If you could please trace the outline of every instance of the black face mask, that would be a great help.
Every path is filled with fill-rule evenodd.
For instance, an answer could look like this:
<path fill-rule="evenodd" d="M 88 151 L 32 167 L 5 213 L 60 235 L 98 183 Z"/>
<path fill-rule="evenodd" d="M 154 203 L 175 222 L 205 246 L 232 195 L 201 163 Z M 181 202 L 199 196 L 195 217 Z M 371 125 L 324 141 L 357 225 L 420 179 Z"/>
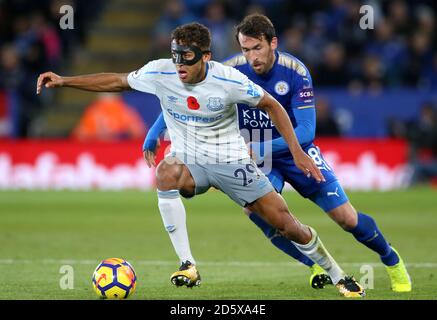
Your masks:
<path fill-rule="evenodd" d="M 199 47 L 195 46 L 190 46 L 178 45 L 174 39 L 171 44 L 171 49 L 172 59 L 174 64 L 179 64 L 191 66 L 198 62 L 202 57 L 203 54 L 211 52 L 209 50 L 207 51 L 202 51 Z M 184 55 L 189 52 L 193 52 L 194 53 L 194 57 L 193 58 L 189 60 L 184 58 Z"/>

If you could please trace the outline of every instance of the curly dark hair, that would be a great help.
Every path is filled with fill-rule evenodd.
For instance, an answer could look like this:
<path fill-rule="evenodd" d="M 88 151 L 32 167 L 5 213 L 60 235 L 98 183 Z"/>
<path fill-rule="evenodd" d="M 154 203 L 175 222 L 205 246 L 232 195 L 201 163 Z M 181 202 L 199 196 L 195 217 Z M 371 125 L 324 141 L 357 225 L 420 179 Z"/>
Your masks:
<path fill-rule="evenodd" d="M 261 14 L 252 14 L 245 17 L 242 22 L 235 27 L 235 36 L 238 43 L 239 41 L 238 36 L 240 32 L 242 35 L 262 40 L 264 36 L 268 43 L 271 43 L 273 37 L 276 37 L 276 32 L 273 24 L 270 19 L 266 16 Z"/>
<path fill-rule="evenodd" d="M 210 51 L 211 41 L 211 35 L 209 29 L 205 26 L 199 23 L 195 22 L 193 23 L 185 24 L 178 27 L 172 32 L 171 36 L 172 40 L 176 40 L 176 42 L 181 44 L 188 45 L 194 45 L 198 46 L 201 50 L 206 51 Z"/>

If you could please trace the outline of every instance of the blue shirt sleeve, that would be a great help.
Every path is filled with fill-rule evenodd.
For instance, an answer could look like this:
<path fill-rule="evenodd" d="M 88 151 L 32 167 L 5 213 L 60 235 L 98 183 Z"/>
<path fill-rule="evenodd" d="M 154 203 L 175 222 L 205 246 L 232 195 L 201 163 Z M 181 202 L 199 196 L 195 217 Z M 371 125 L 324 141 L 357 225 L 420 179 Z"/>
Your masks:
<path fill-rule="evenodd" d="M 316 115 L 315 106 L 310 107 L 301 109 L 298 108 L 293 110 L 297 125 L 295 131 L 298 140 L 301 145 L 310 143 L 314 140 L 315 136 L 316 124 Z"/>
<path fill-rule="evenodd" d="M 147 134 L 145 140 L 143 144 L 143 151 L 149 150 L 150 151 L 155 151 L 156 147 L 157 141 L 158 140 L 160 135 L 167 129 L 164 119 L 162 111 L 159 116 L 150 129 Z"/>
<path fill-rule="evenodd" d="M 291 105 L 296 122 L 295 131 L 300 144 L 302 145 L 310 143 L 314 140 L 316 127 L 316 116 L 314 96 L 312 81 L 310 74 L 306 67 L 302 64 L 304 72 L 297 72 L 294 74 L 293 85 L 293 91 L 291 99 Z"/>
<path fill-rule="evenodd" d="M 303 75 L 299 73 L 295 73 L 293 81 L 293 91 L 291 99 L 291 104 L 296 123 L 295 133 L 300 144 L 303 145 L 310 143 L 314 140 L 316 127 L 316 114 L 312 80 L 308 70 L 302 65 L 306 73 Z M 279 137 L 279 138 L 272 140 L 272 153 L 276 153 L 288 151 L 288 146 L 283 137 Z"/>
<path fill-rule="evenodd" d="M 315 109 L 313 106 L 312 108 L 302 109 L 295 109 L 294 113 L 296 120 L 297 125 L 295 129 L 295 133 L 300 144 L 300 145 L 304 145 L 310 143 L 314 140 L 315 134 Z M 289 148 L 283 137 L 271 140 L 272 146 L 272 153 L 277 153 L 287 151 L 289 150 Z"/>

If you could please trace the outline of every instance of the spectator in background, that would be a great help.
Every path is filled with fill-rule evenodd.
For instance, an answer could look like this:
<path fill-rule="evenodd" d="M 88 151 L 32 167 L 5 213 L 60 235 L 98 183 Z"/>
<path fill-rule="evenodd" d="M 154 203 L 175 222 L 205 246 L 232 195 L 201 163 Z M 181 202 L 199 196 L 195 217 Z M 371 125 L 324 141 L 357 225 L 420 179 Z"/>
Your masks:
<path fill-rule="evenodd" d="M 181 0 L 167 0 L 165 4 L 165 8 L 162 15 L 159 19 L 156 25 L 154 32 L 155 43 L 152 49 L 151 55 L 158 57 L 168 57 L 169 53 L 169 46 L 171 33 L 177 26 L 192 22 L 198 18 L 187 11 L 184 2 Z"/>
<path fill-rule="evenodd" d="M 374 39 L 370 41 L 365 50 L 367 55 L 365 59 L 369 59 L 369 56 L 378 58 L 384 67 L 384 73 L 388 86 L 398 86 L 402 84 L 401 82 L 404 75 L 407 55 L 406 43 L 397 37 L 393 32 L 394 28 L 390 21 L 382 19 L 376 26 Z"/>
<path fill-rule="evenodd" d="M 267 15 L 271 20 L 275 22 L 275 27 L 278 34 L 281 34 L 286 27 L 289 23 L 289 15 L 292 11 L 289 6 L 291 1 L 283 0 L 250 0 L 251 4 L 255 6 L 263 7 L 263 13 Z M 243 16 L 239 17 L 239 21 Z M 285 11 L 288 14 L 284 14 Z"/>
<path fill-rule="evenodd" d="M 417 19 L 416 28 L 419 30 L 423 33 L 429 34 L 435 38 L 436 34 L 436 29 L 435 31 L 436 25 L 436 16 L 432 9 L 426 6 L 422 5 L 417 7 L 416 12 L 416 21 Z"/>
<path fill-rule="evenodd" d="M 407 36 L 412 28 L 411 21 L 409 17 L 409 13 L 411 11 L 404 0 L 395 0 L 389 2 L 388 9 L 388 13 L 387 17 L 391 24 L 394 26 L 395 34 L 405 36 Z"/>
<path fill-rule="evenodd" d="M 47 69 L 55 69 L 60 65 L 61 59 L 68 58 L 73 49 L 72 43 L 77 43 L 76 33 L 83 32 L 89 18 L 95 19 L 96 10 L 104 1 L 96 0 L 89 2 L 74 0 L 42 0 L 38 1 L 16 0 L 2 0 L 0 4 L 0 88 L 8 98 L 7 115 L 10 127 L 9 133 L 12 137 L 23 138 L 29 137 L 35 134 L 35 124 L 42 111 L 43 105 L 41 99 L 47 98 L 47 96 L 41 98 L 35 94 L 34 85 L 38 74 Z M 74 30 L 60 30 L 59 25 L 59 20 L 62 15 L 59 11 L 62 5 L 71 5 L 74 9 L 74 17 L 75 21 Z M 2 118 L 5 114 L 5 108 L 2 108 Z"/>
<path fill-rule="evenodd" d="M 422 80 L 422 76 L 426 69 L 432 65 L 432 58 L 431 35 L 417 31 L 415 31 L 410 39 L 410 44 L 408 60 L 408 64 L 406 72 L 404 81 L 406 85 L 412 86 L 416 86 L 420 85 Z"/>
<path fill-rule="evenodd" d="M 343 23 L 340 28 L 339 33 L 339 37 L 347 50 L 348 54 L 352 57 L 354 57 L 360 54 L 362 49 L 362 46 L 368 42 L 368 37 L 372 34 L 369 32 L 364 32 L 360 27 L 360 19 L 363 17 L 360 13 L 360 8 L 362 4 L 360 0 L 350 0 L 345 4 L 346 12 Z M 374 9 L 375 21 L 379 21 L 378 19 L 380 12 L 379 3 L 376 1 L 372 1 L 371 4 Z"/>
<path fill-rule="evenodd" d="M 425 69 L 423 73 L 423 86 L 428 89 L 436 91 L 437 89 L 437 49 L 434 53 L 432 65 L 426 68 Z"/>
<path fill-rule="evenodd" d="M 345 0 L 331 0 L 331 7 L 327 10 L 326 21 L 326 29 L 327 33 L 331 39 L 338 41 L 340 40 L 341 30 L 345 22 L 348 13 L 347 10 L 347 5 Z"/>
<path fill-rule="evenodd" d="M 367 89 L 375 93 L 380 93 L 383 89 L 385 82 L 385 75 L 386 71 L 385 66 L 381 61 L 380 57 L 376 55 L 366 55 L 363 62 L 362 67 L 362 73 L 361 84 Z"/>
<path fill-rule="evenodd" d="M 126 104 L 120 96 L 116 94 L 101 93 L 98 97 L 96 101 L 86 108 L 85 112 L 76 127 L 72 133 L 72 137 L 79 140 L 88 141 L 104 140 L 105 141 L 144 138 L 145 132 L 145 126 L 141 117 L 133 108 Z"/>
<path fill-rule="evenodd" d="M 304 38 L 305 56 L 300 58 L 307 64 L 314 66 L 318 66 L 322 64 L 322 57 L 320 52 L 328 43 L 328 39 L 326 33 L 326 28 L 324 22 L 324 15 L 319 12 L 315 12 L 311 17 L 311 21 L 309 29 L 309 32 L 307 31 Z M 318 73 L 317 69 L 313 71 L 313 76 Z M 303 33 L 306 31 L 301 29 Z"/>
<path fill-rule="evenodd" d="M 242 16 L 246 16 L 257 13 L 266 15 L 265 8 L 261 5 L 252 3 L 245 7 L 246 8 L 243 15 L 241 15 L 241 13 L 238 15 L 234 15 L 237 16 L 237 19 L 241 19 Z"/>
<path fill-rule="evenodd" d="M 340 136 L 340 131 L 339 126 L 334 117 L 332 113 L 329 101 L 325 98 L 322 97 L 317 99 L 316 112 L 316 137 L 328 136 L 332 137 L 336 137 Z"/>
<path fill-rule="evenodd" d="M 411 180 L 411 185 L 429 182 L 432 178 L 437 178 L 437 112 L 434 105 L 428 102 L 422 106 L 420 117 L 417 121 L 410 123 L 407 127 L 407 137 L 410 142 L 410 154 L 413 173 Z"/>
<path fill-rule="evenodd" d="M 38 41 L 42 44 L 44 48 L 46 64 L 45 68 L 54 69 L 58 67 L 61 58 L 62 50 L 61 41 L 58 33 L 55 27 L 50 24 L 49 23 L 41 12 L 36 12 L 31 15 L 30 21 L 30 27 Z"/>
<path fill-rule="evenodd" d="M 281 37 L 281 42 L 279 43 L 279 47 L 281 51 L 289 52 L 296 56 L 301 57 L 305 55 L 304 53 L 303 32 L 299 28 L 295 27 L 290 27 L 286 29 Z"/>
<path fill-rule="evenodd" d="M 215 0 L 208 4 L 205 10 L 205 18 L 200 21 L 210 29 L 212 38 L 211 47 L 213 60 L 221 61 L 240 50 L 236 45 L 235 39 L 229 35 L 233 33 L 234 22 L 227 18 L 225 5 L 223 1 L 219 0 Z"/>
<path fill-rule="evenodd" d="M 345 59 L 345 53 L 343 45 L 339 43 L 330 43 L 323 49 L 323 59 L 322 63 L 316 70 L 315 83 L 316 85 L 333 86 L 347 86 L 349 79 L 349 75 L 346 64 Z"/>
<path fill-rule="evenodd" d="M 0 49 L 0 87 L 8 92 L 14 102 L 9 109 L 9 116 L 11 117 L 12 125 L 11 136 L 23 138 L 29 136 L 32 122 L 40 112 L 42 107 L 39 97 L 36 97 L 33 83 L 36 79 L 40 68 L 43 64 L 41 43 L 35 42 L 29 46 L 24 56 L 20 58 L 19 53 L 15 46 L 11 45 L 6 45 Z"/>
<path fill-rule="evenodd" d="M 206 8 L 212 0 L 183 0 L 183 3 L 186 8 L 187 11 L 191 13 L 195 16 L 200 17 L 204 14 Z"/>

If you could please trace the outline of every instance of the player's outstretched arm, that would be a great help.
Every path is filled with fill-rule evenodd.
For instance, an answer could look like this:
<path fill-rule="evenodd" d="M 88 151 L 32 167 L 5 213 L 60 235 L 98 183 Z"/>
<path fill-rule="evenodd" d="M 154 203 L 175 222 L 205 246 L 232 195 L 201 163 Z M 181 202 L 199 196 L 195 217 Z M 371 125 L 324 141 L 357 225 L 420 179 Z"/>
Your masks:
<path fill-rule="evenodd" d="M 258 104 L 257 107 L 267 112 L 279 132 L 285 140 L 293 156 L 296 166 L 306 174 L 309 174 L 319 182 L 325 180 L 321 172 L 314 162 L 302 149 L 297 138 L 288 114 L 278 101 L 268 93 L 264 91 L 264 96 Z"/>
<path fill-rule="evenodd" d="M 37 84 L 36 93 L 40 94 L 43 86 L 47 88 L 64 87 L 70 87 L 89 91 L 104 92 L 118 92 L 130 89 L 127 79 L 128 73 L 103 73 L 66 77 L 60 76 L 52 72 L 47 72 L 42 74 L 38 77 Z"/>

